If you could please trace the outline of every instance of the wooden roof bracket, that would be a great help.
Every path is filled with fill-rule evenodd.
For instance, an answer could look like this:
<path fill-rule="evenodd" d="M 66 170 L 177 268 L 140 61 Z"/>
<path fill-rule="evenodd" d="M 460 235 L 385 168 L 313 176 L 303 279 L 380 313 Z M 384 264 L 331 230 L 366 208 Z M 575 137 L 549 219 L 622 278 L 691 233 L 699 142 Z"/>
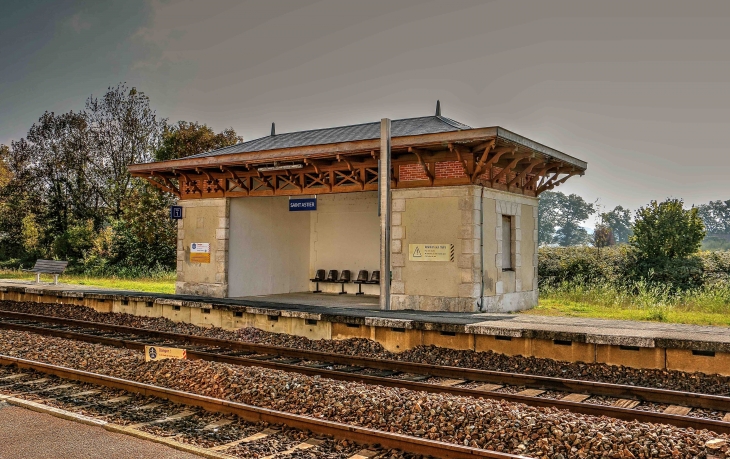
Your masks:
<path fill-rule="evenodd" d="M 192 180 L 188 175 L 180 171 L 177 171 L 173 170 L 173 174 L 174 173 L 178 174 L 183 177 L 188 184 L 191 184 L 201 197 L 203 193 L 202 188 L 197 185 L 197 181 Z"/>
<path fill-rule="evenodd" d="M 275 192 L 275 188 L 271 183 L 271 177 L 264 176 L 258 169 L 256 169 L 257 175 L 260 181 L 268 188 Z"/>
<path fill-rule="evenodd" d="M 462 146 L 453 144 L 454 143 L 449 143 L 448 146 L 449 150 L 453 152 L 457 155 L 457 160 L 462 164 L 464 171 L 467 176 L 471 176 L 471 172 L 469 171 L 467 158 L 466 160 L 465 155 L 467 154 L 471 154 L 471 151 Z"/>
<path fill-rule="evenodd" d="M 521 173 L 517 175 L 509 182 L 507 186 L 508 188 L 519 182 L 521 180 L 528 174 L 539 164 L 543 164 L 545 160 L 541 159 L 534 159 Z"/>
<path fill-rule="evenodd" d="M 527 187 L 536 185 L 537 183 L 548 171 L 557 167 L 561 167 L 563 163 L 557 162 L 549 162 L 539 171 L 535 175 L 525 186 Z"/>
<path fill-rule="evenodd" d="M 248 187 L 243 181 L 236 173 L 236 172 L 232 170 L 226 166 L 221 165 L 220 168 L 221 171 L 228 174 L 235 183 L 241 188 L 245 190 L 247 195 L 251 192 Z"/>
<path fill-rule="evenodd" d="M 475 166 L 473 173 L 472 172 L 471 182 L 474 183 L 481 172 L 484 168 L 488 167 L 492 163 L 487 164 L 487 157 L 494 147 L 496 143 L 496 138 L 487 143 L 487 144 L 482 155 Z"/>
<path fill-rule="evenodd" d="M 419 163 L 422 167 L 431 185 L 433 185 L 434 177 L 431 171 L 428 167 L 423 158 L 423 157 L 426 152 L 420 149 L 412 147 L 408 147 L 408 152 L 413 154 L 416 156 Z"/>
<path fill-rule="evenodd" d="M 169 192 L 170 192 L 180 198 L 180 192 L 178 188 L 165 176 L 157 172 L 152 171 L 154 172 L 151 172 L 150 178 L 154 177 L 162 179 L 169 190 Z M 152 180 L 147 180 L 150 181 Z"/>
<path fill-rule="evenodd" d="M 495 176 L 491 178 L 491 184 L 492 186 L 503 176 L 508 173 L 521 161 L 530 155 L 525 154 L 521 155 L 515 155 L 515 158 Z"/>
<path fill-rule="evenodd" d="M 204 169 L 199 168 L 195 168 L 195 171 L 199 174 L 201 174 L 205 176 L 208 181 L 214 184 L 215 184 L 216 189 L 221 190 L 219 191 L 225 192 L 225 190 L 220 184 L 217 179 L 216 179 L 208 172 Z"/>
<path fill-rule="evenodd" d="M 550 184 L 542 187 L 538 190 L 538 194 L 548 190 L 550 190 L 554 188 L 559 186 L 569 179 L 575 175 L 579 174 L 579 171 L 573 170 L 566 175 L 566 176 L 561 179 Z"/>
<path fill-rule="evenodd" d="M 344 162 L 347 166 L 347 167 L 350 172 L 350 178 L 355 182 L 361 186 L 361 189 L 364 189 L 364 182 L 360 178 L 357 170 L 352 166 L 351 162 L 340 154 L 339 153 L 336 157 L 338 162 Z"/>

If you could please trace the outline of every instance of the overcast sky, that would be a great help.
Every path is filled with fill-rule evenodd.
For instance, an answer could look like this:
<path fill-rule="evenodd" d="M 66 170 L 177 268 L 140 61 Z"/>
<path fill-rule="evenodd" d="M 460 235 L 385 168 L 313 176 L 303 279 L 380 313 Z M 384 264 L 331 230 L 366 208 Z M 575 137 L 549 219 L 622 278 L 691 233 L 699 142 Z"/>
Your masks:
<path fill-rule="evenodd" d="M 727 137 L 730 133 L 730 1 L 611 0 L 407 1 L 403 0 L 261 1 L 63 1 L 3 0 L 0 28 L 0 144 L 22 137 L 45 110 L 60 112 L 83 109 L 85 98 L 123 81 L 147 94 L 161 118 L 204 122 L 218 131 L 231 126 L 247 140 L 267 135 L 274 120 L 280 132 L 433 114 L 436 98 L 441 100 L 444 115 L 475 127 L 498 125 L 589 162 L 585 177 L 571 179 L 557 190 L 577 193 L 608 208 L 621 204 L 634 209 L 652 199 L 679 197 L 691 204 L 730 198 L 730 160 Z"/>

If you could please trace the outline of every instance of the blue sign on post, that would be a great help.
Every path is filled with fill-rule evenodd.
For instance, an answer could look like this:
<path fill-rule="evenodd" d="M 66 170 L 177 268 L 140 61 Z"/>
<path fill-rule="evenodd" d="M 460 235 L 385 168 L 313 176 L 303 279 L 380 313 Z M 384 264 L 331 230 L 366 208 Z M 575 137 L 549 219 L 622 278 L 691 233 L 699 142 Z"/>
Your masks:
<path fill-rule="evenodd" d="M 182 219 L 183 217 L 183 210 L 182 206 L 171 206 L 170 209 L 170 218 L 176 220 Z"/>
<path fill-rule="evenodd" d="M 314 198 L 309 198 L 289 199 L 289 211 L 317 211 L 317 201 L 316 197 Z"/>

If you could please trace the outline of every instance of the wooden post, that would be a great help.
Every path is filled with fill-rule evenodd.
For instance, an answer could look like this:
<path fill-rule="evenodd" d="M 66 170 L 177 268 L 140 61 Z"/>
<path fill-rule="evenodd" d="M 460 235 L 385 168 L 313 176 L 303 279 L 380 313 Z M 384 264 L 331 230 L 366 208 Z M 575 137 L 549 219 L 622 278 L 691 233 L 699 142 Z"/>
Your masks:
<path fill-rule="evenodd" d="M 381 235 L 380 246 L 380 293 L 379 304 L 381 310 L 390 310 L 390 281 L 391 277 L 390 270 L 390 249 L 391 243 L 390 239 L 391 221 L 391 198 L 390 194 L 391 182 L 390 172 L 391 166 L 391 120 L 384 117 L 381 122 L 380 155 L 378 165 L 378 176 L 379 210 Z"/>

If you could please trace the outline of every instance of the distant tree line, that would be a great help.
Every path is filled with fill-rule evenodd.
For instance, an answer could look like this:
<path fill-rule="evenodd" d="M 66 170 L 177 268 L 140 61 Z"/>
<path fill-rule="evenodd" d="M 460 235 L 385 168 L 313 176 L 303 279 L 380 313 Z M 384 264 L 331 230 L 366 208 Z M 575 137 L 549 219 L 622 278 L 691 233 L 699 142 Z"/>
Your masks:
<path fill-rule="evenodd" d="M 566 195 L 560 192 L 547 191 L 540 195 L 539 210 L 539 245 L 544 246 L 593 246 L 600 248 L 620 244 L 643 244 L 648 239 L 666 239 L 670 237 L 668 231 L 672 231 L 672 237 L 678 238 L 678 244 L 687 246 L 688 241 L 694 241 L 698 239 L 703 248 L 710 250 L 730 250 L 730 200 L 724 201 L 719 200 L 685 209 L 683 201 L 676 199 L 668 199 L 661 203 L 653 201 L 637 210 L 632 217 L 632 212 L 620 205 L 609 211 L 599 213 L 597 204 L 588 203 L 581 197 L 575 194 Z M 599 216 L 592 236 L 583 225 L 592 216 Z M 648 229 L 647 225 L 659 225 L 661 229 Z M 693 243 L 688 245 L 695 252 L 698 248 Z"/>
<path fill-rule="evenodd" d="M 83 111 L 58 114 L 46 112 L 29 129 L 25 138 L 0 146 L 0 266 L 10 267 L 27 266 L 38 258 L 57 258 L 71 261 L 74 269 L 92 272 L 135 276 L 174 269 L 176 256 L 176 225 L 169 217 L 169 206 L 175 203 L 175 196 L 161 193 L 128 173 L 127 166 L 132 163 L 179 158 L 242 142 L 231 127 L 217 134 L 205 124 L 182 121 L 172 124 L 157 115 L 147 96 L 133 88 L 120 84 L 109 88 L 101 97 L 89 96 Z"/>

